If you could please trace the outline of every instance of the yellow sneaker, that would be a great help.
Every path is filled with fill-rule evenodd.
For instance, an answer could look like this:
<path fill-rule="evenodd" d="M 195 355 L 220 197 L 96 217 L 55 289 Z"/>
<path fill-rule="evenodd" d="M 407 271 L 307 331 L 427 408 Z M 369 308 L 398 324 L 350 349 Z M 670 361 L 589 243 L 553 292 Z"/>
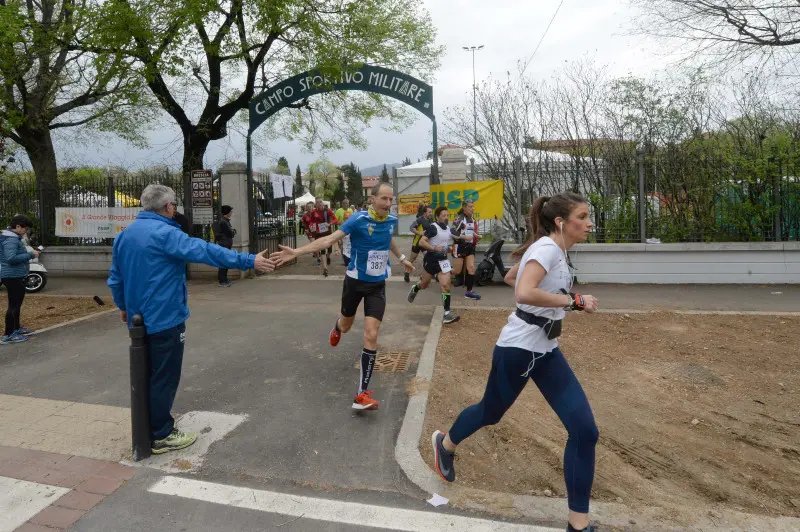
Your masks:
<path fill-rule="evenodd" d="M 151 446 L 151 452 L 154 454 L 162 454 L 171 451 L 182 449 L 191 446 L 197 439 L 197 434 L 191 433 L 184 433 L 175 428 L 166 438 L 154 441 Z"/>

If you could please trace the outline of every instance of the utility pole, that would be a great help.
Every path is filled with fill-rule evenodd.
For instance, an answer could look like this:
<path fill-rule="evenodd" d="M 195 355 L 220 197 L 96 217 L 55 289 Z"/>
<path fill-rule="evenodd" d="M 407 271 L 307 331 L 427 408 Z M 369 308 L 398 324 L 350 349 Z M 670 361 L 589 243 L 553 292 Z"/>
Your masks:
<path fill-rule="evenodd" d="M 484 45 L 477 46 L 462 46 L 463 50 L 468 51 L 472 53 L 473 73 L 473 111 L 474 133 L 474 140 L 473 144 L 476 145 L 478 144 L 477 132 L 477 123 L 476 100 L 476 92 L 477 88 L 476 84 L 475 63 L 475 52 L 484 48 Z"/>

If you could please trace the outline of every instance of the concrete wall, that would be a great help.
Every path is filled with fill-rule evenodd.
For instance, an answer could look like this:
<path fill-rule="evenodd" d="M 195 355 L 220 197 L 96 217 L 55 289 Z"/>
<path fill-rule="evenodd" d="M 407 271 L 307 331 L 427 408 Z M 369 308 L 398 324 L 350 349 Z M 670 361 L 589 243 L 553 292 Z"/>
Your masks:
<path fill-rule="evenodd" d="M 582 283 L 665 284 L 800 284 L 800 242 L 781 243 L 641 244 L 578 244 L 569 252 L 577 270 L 575 274 Z M 42 262 L 52 276 L 84 276 L 107 277 L 111 261 L 111 247 L 49 247 L 42 255 Z M 215 277 L 216 269 L 203 265 L 192 264 L 189 269 L 194 277 Z M 514 245 L 504 246 L 503 257 L 507 265 L 512 264 L 510 254 Z M 482 244 L 479 248 L 477 262 L 481 260 L 486 246 Z M 236 278 L 238 271 L 231 271 L 232 278 Z"/>
<path fill-rule="evenodd" d="M 784 242 L 780 243 L 696 243 L 662 244 L 577 244 L 570 251 L 571 260 L 577 269 L 574 273 L 581 283 L 657 284 L 800 284 L 800 242 Z M 503 259 L 506 265 L 513 264 L 510 254 L 516 245 L 503 247 Z M 477 261 L 482 260 L 483 252 L 488 246 L 480 244 Z"/>
<path fill-rule="evenodd" d="M 41 262 L 48 271 L 48 275 L 55 277 L 66 276 L 89 277 L 108 278 L 111 262 L 111 247 L 103 246 L 65 246 L 63 247 L 47 247 L 41 256 Z M 198 264 L 191 264 L 189 270 L 192 278 L 216 278 L 217 269 L 206 265 Z M 243 272 L 236 270 L 230 270 L 228 278 L 235 279 L 242 277 Z"/>

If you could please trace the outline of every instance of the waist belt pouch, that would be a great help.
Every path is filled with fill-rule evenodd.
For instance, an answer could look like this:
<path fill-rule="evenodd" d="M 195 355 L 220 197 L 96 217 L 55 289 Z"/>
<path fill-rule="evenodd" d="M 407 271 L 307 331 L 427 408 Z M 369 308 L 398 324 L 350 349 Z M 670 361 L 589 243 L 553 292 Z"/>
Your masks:
<path fill-rule="evenodd" d="M 560 336 L 562 331 L 562 320 L 558 320 L 556 321 L 552 321 L 550 326 L 544 328 L 547 334 L 547 338 L 551 340 L 556 338 Z"/>

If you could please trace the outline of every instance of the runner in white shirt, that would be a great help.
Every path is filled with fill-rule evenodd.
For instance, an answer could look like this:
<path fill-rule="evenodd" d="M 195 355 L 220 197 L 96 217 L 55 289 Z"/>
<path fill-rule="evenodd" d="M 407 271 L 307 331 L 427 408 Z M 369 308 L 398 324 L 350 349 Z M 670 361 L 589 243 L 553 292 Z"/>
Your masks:
<path fill-rule="evenodd" d="M 451 294 L 451 265 L 447 257 L 447 251 L 455 240 L 465 240 L 467 236 L 454 236 L 448 224 L 449 214 L 446 206 L 438 206 L 434 212 L 434 222 L 425 229 L 425 233 L 418 244 L 422 248 L 428 250 L 423 259 L 423 271 L 420 281 L 411 286 L 408 296 L 408 302 L 413 303 L 418 292 L 425 289 L 429 286 L 432 279 L 436 276 L 440 285 L 444 310 L 443 323 L 448 324 L 457 321 L 461 318 L 450 310 Z"/>
<path fill-rule="evenodd" d="M 522 260 L 506 274 L 506 282 L 515 287 L 517 308 L 502 331 L 494 349 L 492 365 L 483 398 L 480 402 L 463 410 L 446 435 L 438 430 L 432 434 L 435 468 L 444 481 L 455 481 L 454 454 L 457 445 L 484 426 L 498 423 L 531 378 L 568 431 L 568 437 L 564 454 L 564 471 L 569 512 L 567 532 L 593 531 L 588 515 L 595 465 L 595 448 L 598 438 L 598 432 L 590 405 L 581 386 L 557 345 L 565 310 L 583 310 L 594 313 L 599 303 L 592 295 L 571 294 L 571 278 L 566 253 L 573 245 L 586 239 L 592 226 L 587 201 L 579 195 L 568 191 L 551 197 L 540 197 L 534 202 L 529 218 L 529 240 L 515 252 L 515 256 L 522 254 Z"/>

